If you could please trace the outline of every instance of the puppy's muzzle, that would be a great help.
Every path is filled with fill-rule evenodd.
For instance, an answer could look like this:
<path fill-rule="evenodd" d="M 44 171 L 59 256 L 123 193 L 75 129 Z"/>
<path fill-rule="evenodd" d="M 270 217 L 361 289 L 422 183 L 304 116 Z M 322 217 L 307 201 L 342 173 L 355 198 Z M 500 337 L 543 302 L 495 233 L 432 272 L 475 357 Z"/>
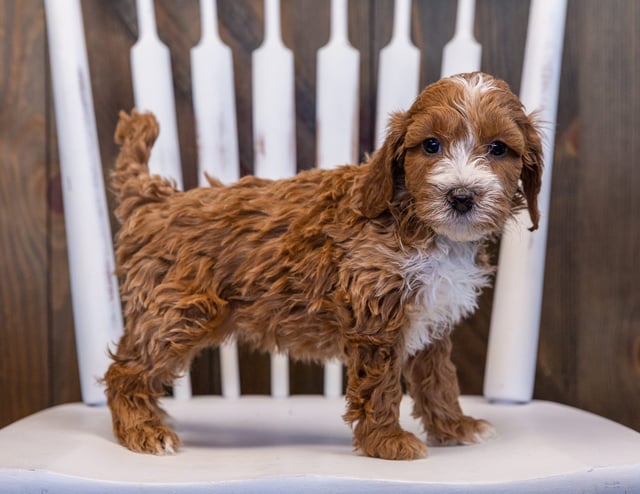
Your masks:
<path fill-rule="evenodd" d="M 447 199 L 451 207 L 457 212 L 462 214 L 466 213 L 472 209 L 475 203 L 475 193 L 472 191 L 465 188 L 458 188 L 450 190 L 447 194 Z"/>

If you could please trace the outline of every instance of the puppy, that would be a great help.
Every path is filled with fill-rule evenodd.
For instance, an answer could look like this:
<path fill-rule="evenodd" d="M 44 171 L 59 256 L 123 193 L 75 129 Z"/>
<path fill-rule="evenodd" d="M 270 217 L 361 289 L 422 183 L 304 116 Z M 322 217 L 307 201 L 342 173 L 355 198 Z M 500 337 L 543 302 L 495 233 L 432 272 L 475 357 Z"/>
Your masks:
<path fill-rule="evenodd" d="M 514 212 L 527 206 L 534 230 L 538 224 L 537 195 L 541 186 L 542 155 L 539 131 L 507 84 L 481 72 L 445 78 L 425 88 L 408 111 L 391 115 L 385 142 L 364 165 L 307 171 L 289 179 L 272 181 L 249 176 L 228 187 L 212 179 L 210 187 L 181 192 L 168 179 L 148 174 L 147 161 L 159 128 L 152 114 L 122 114 L 114 136 L 121 149 L 112 178 L 118 205 L 116 215 L 122 226 L 117 236 L 117 263 L 127 326 L 104 380 L 116 438 L 132 451 L 160 454 L 171 453 L 180 444 L 177 436 L 165 423 L 157 400 L 200 350 L 234 337 L 260 350 L 287 352 L 291 357 L 319 361 L 339 356 L 346 365 L 348 374 L 345 421 L 352 427 L 354 447 L 366 455 L 398 461 L 425 457 L 426 443 L 402 429 L 398 421 L 403 377 L 414 403 L 414 414 L 432 442 L 473 444 L 493 435 L 490 423 L 464 415 L 458 403 L 459 391 L 455 369 L 450 360 L 452 326 L 475 309 L 477 296 L 493 277 L 482 244 L 500 232 Z"/>

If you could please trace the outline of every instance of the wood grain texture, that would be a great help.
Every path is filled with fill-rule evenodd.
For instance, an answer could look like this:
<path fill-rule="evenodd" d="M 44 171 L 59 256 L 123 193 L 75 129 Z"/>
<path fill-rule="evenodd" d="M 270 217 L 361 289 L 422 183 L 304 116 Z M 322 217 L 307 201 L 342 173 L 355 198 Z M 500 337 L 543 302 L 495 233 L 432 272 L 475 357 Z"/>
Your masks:
<path fill-rule="evenodd" d="M 576 345 L 577 405 L 601 414 L 611 414 L 611 402 L 617 402 L 615 416 L 617 420 L 637 426 L 640 420 L 640 407 L 636 401 L 640 395 L 640 376 L 637 357 L 631 352 L 640 337 L 640 230 L 639 225 L 640 197 L 637 192 L 640 181 L 640 54 L 640 3 L 617 0 L 605 3 L 589 0 L 578 14 L 581 27 L 580 37 L 583 50 L 579 63 L 580 143 L 580 172 L 575 191 L 576 251 L 577 328 Z"/>
<path fill-rule="evenodd" d="M 543 308 L 535 397 L 563 402 L 591 410 L 640 430 L 640 241 L 639 200 L 636 192 L 640 185 L 640 61 L 640 4 L 634 0 L 569 0 L 558 117 Z M 0 315 L 0 391 L 11 399 L 0 401 L 0 426 L 50 404 L 79 399 L 53 109 L 49 94 L 43 12 L 40 2 L 5 2 L 0 2 L 0 85 L 3 111 L 0 115 Z M 138 35 L 134 0 L 82 0 L 101 154 L 106 177 L 117 151 L 112 139 L 118 111 L 133 106 L 129 52 Z M 316 51 L 329 37 L 329 0 L 282 0 L 283 39 L 295 56 L 298 169 L 313 167 L 315 152 L 315 89 Z M 160 37 L 169 48 L 173 66 L 179 134 L 186 187 L 196 185 L 196 154 L 188 53 L 200 36 L 198 0 L 155 0 Z M 221 38 L 233 51 L 242 174 L 251 173 L 253 160 L 251 108 L 251 52 L 261 44 L 263 33 L 263 0 L 218 0 Z M 507 80 L 515 91 L 519 91 L 529 0 L 477 0 L 475 34 L 483 49 L 482 69 Z M 360 157 L 372 151 L 379 50 L 390 41 L 393 18 L 393 0 L 349 1 L 349 40 L 361 52 L 360 123 Z M 439 78 L 443 45 L 453 36 L 456 3 L 449 0 L 413 1 L 412 38 L 422 52 L 421 84 L 427 84 Z M 482 295 L 478 312 L 456 328 L 454 357 L 464 393 L 481 393 L 492 297 L 490 288 Z M 269 392 L 268 358 L 241 347 L 241 385 L 247 393 Z M 218 357 L 216 350 L 204 352 L 194 363 L 192 374 L 196 393 L 220 393 Z M 292 393 L 321 392 L 323 379 L 318 365 L 291 365 Z"/>
<path fill-rule="evenodd" d="M 576 340 L 579 336 L 578 325 L 576 278 L 579 267 L 575 252 L 580 238 L 576 220 L 579 213 L 575 199 L 575 191 L 580 179 L 579 135 L 580 131 L 580 104 L 577 90 L 579 59 L 582 48 L 580 18 L 577 13 L 581 6 L 569 3 L 568 10 L 577 14 L 567 16 L 559 101 L 552 184 L 543 304 L 535 388 L 535 397 L 577 405 L 578 377 L 576 373 Z"/>
<path fill-rule="evenodd" d="M 51 368 L 49 364 L 48 303 L 47 227 L 46 146 L 45 55 L 44 22 L 43 8 L 38 2 L 1 2 L 0 7 L 0 154 L 1 159 L 0 192 L 0 323 L 0 392 L 3 397 L 0 409 L 0 425 L 45 407 L 49 402 Z"/>
<path fill-rule="evenodd" d="M 50 404 L 72 402 L 81 400 L 79 377 L 70 291 L 70 278 L 60 170 L 51 82 L 47 77 L 47 130 L 46 141 L 48 164 L 47 168 L 48 246 L 49 256 L 48 263 L 49 275 L 47 283 L 49 311 L 48 330 L 50 346 Z"/>

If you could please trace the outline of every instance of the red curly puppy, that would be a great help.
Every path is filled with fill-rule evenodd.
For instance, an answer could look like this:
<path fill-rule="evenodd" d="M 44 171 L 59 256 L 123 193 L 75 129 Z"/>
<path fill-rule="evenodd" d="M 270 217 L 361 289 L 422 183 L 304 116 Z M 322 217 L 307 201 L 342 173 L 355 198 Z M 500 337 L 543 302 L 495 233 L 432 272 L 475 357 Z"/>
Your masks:
<path fill-rule="evenodd" d="M 458 402 L 459 391 L 455 370 L 450 361 L 450 329 L 475 309 L 478 292 L 491 281 L 492 271 L 483 254 L 483 242 L 500 232 L 513 213 L 527 205 L 535 229 L 539 218 L 536 199 L 541 183 L 542 158 L 539 131 L 507 84 L 480 72 L 446 78 L 425 88 L 408 111 L 391 115 L 386 141 L 365 165 L 303 172 L 292 178 L 275 182 L 247 176 L 229 187 L 212 180 L 211 187 L 181 192 L 168 180 L 148 174 L 147 161 L 159 128 L 153 115 L 122 114 L 115 138 L 122 147 L 112 179 L 119 204 L 116 214 L 123 225 L 117 237 L 117 259 L 127 326 L 105 378 L 116 438 L 131 450 L 159 454 L 173 452 L 180 440 L 164 422 L 158 399 L 201 349 L 234 337 L 259 349 L 284 351 L 294 358 L 321 360 L 339 356 L 348 368 L 346 421 L 353 427 L 354 446 L 366 455 L 388 459 L 415 459 L 426 455 L 426 443 L 402 429 L 398 421 L 403 375 L 414 403 L 414 412 L 431 440 L 442 443 L 476 443 L 492 435 L 490 423 L 463 415 Z"/>

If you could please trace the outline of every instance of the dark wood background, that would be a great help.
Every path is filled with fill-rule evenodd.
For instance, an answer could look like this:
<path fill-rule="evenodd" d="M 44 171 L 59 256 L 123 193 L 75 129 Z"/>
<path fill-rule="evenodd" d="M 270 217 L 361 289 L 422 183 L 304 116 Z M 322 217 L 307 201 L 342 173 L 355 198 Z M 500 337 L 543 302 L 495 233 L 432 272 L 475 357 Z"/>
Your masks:
<path fill-rule="evenodd" d="M 556 143 L 546 275 L 535 397 L 559 401 L 599 413 L 640 430 L 640 60 L 640 2 L 633 0 L 569 0 Z M 39 0 L 0 0 L 0 385 L 0 426 L 45 407 L 80 399 L 70 301 L 63 213 L 43 7 Z M 134 0 L 87 0 L 82 2 L 102 158 L 106 174 L 116 153 L 111 137 L 119 109 L 133 106 L 128 53 L 137 36 Z M 314 164 L 315 90 L 315 53 L 329 38 L 329 0 L 282 0 L 284 41 L 295 53 L 298 163 L 301 170 Z M 201 36 L 197 0 L 156 0 L 160 36 L 171 50 L 186 188 L 196 186 L 196 160 L 188 51 Z M 261 0 L 219 0 L 221 36 L 233 48 L 243 173 L 250 173 L 252 160 L 250 52 L 261 43 L 263 8 Z M 507 80 L 518 91 L 529 2 L 525 0 L 477 0 L 476 36 L 483 45 L 483 69 Z M 391 38 L 392 0 L 350 0 L 350 41 L 361 53 L 360 154 L 371 151 L 375 105 L 377 53 Z M 456 2 L 449 0 L 414 0 L 413 5 L 413 38 L 423 51 L 422 84 L 437 80 L 443 44 L 452 37 Z M 455 331 L 455 357 L 464 393 L 481 393 L 492 293 L 485 291 L 478 313 Z M 242 385 L 246 392 L 263 393 L 269 389 L 266 357 L 242 351 Z M 196 360 L 193 372 L 196 393 L 218 392 L 217 353 L 210 350 Z M 292 367 L 292 392 L 320 392 L 323 379 L 318 367 L 298 364 Z"/>

